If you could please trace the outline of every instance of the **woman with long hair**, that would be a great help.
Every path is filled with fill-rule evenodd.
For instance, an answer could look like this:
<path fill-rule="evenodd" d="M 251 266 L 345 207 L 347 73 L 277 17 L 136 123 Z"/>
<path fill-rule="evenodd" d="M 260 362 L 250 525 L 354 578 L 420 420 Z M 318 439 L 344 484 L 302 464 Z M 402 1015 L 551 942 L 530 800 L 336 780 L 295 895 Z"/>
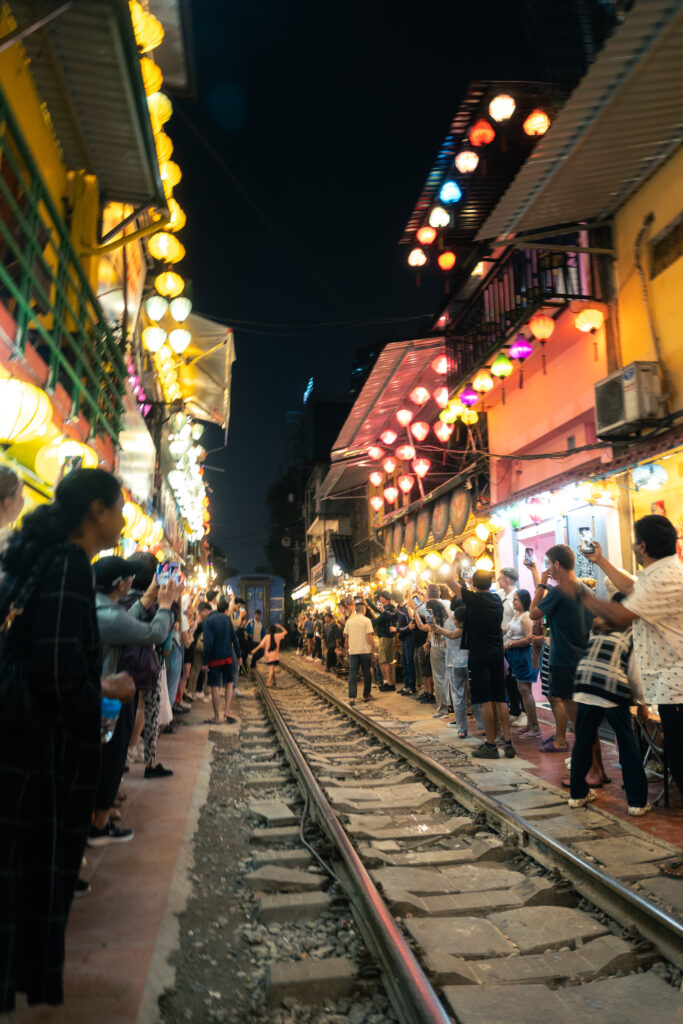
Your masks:
<path fill-rule="evenodd" d="M 252 665 L 253 663 L 253 658 L 257 651 L 263 649 L 265 662 L 269 669 L 267 684 L 268 688 L 277 687 L 276 678 L 276 668 L 279 664 L 279 655 L 280 643 L 286 634 L 286 630 L 280 624 L 275 624 L 270 626 L 268 631 L 260 643 L 254 650 L 252 657 Z"/>
<path fill-rule="evenodd" d="M 531 603 L 531 596 L 528 590 L 520 589 L 515 591 L 512 604 L 513 608 L 513 615 L 504 634 L 504 649 L 511 675 L 515 679 L 527 719 L 526 730 L 519 735 L 525 739 L 538 739 L 541 735 L 532 685 L 536 680 L 539 671 L 533 667 L 532 632 L 533 624 L 528 613 Z"/>
<path fill-rule="evenodd" d="M 101 469 L 75 469 L 56 488 L 54 502 L 29 513 L 1 556 L 0 619 L 4 624 L 0 678 L 0 1000 L 0 1013 L 14 1009 L 16 991 L 26 993 L 29 1004 L 63 1002 L 64 932 L 90 824 L 100 760 L 101 695 L 132 699 L 135 685 L 125 673 L 101 681 L 101 661 L 91 560 L 102 550 L 117 545 L 123 525 L 123 496 L 117 479 Z"/>

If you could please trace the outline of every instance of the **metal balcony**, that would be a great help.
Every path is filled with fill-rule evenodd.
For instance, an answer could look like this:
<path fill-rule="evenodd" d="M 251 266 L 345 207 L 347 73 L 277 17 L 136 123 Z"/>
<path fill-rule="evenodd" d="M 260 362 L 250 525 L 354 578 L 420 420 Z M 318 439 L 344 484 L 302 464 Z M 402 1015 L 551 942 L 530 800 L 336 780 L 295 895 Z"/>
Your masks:
<path fill-rule="evenodd" d="M 571 300 L 601 300 L 596 256 L 589 257 L 584 253 L 533 248 L 511 248 L 503 256 L 496 267 L 461 307 L 451 307 L 449 321 L 445 328 L 447 348 L 451 359 L 450 386 L 456 389 L 472 372 L 492 358 L 511 337 L 524 326 L 538 309 L 549 306 L 562 306 Z M 562 239 L 568 247 L 578 246 L 578 236 Z"/>
<path fill-rule="evenodd" d="M 13 344 L 12 357 L 23 356 L 30 345 L 47 367 L 42 385 L 51 393 L 60 385 L 70 400 L 70 418 L 84 417 L 90 427 L 90 435 L 105 434 L 115 442 L 120 428 L 126 370 L 122 351 L 91 288 L 64 221 L 52 199 L 3 92 L 0 89 L 0 300 L 12 318 L 12 330 L 6 330 Z"/>

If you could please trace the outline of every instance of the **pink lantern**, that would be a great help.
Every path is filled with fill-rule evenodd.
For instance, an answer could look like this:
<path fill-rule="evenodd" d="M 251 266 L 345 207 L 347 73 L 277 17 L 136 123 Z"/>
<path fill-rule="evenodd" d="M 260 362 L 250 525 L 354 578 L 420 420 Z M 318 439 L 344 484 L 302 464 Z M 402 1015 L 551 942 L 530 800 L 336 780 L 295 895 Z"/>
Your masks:
<path fill-rule="evenodd" d="M 474 406 L 479 400 L 480 396 L 473 388 L 471 385 L 467 385 L 459 395 L 459 400 L 468 407 Z"/>
<path fill-rule="evenodd" d="M 385 444 L 389 446 L 393 444 L 396 440 L 397 436 L 396 432 L 391 429 L 386 429 L 380 436 L 380 440 Z"/>
<path fill-rule="evenodd" d="M 383 474 L 378 471 L 374 471 L 369 474 L 369 480 L 371 484 L 375 487 L 379 487 L 383 480 Z"/>
<path fill-rule="evenodd" d="M 382 509 L 384 502 L 382 496 L 376 495 L 370 498 L 370 504 L 373 510 L 377 513 Z"/>
<path fill-rule="evenodd" d="M 443 375 L 447 373 L 449 369 L 449 359 L 445 354 L 441 354 L 433 359 L 431 363 L 431 367 L 436 374 Z"/>
<path fill-rule="evenodd" d="M 429 459 L 421 457 L 422 458 L 415 459 L 412 463 L 412 468 L 418 477 L 423 478 L 427 475 L 431 466 L 431 463 Z"/>
<path fill-rule="evenodd" d="M 371 459 L 377 461 L 382 458 L 384 454 L 384 450 L 377 445 L 373 445 L 368 449 L 368 453 Z"/>
<path fill-rule="evenodd" d="M 439 420 L 433 424 L 432 429 L 437 438 L 444 444 L 448 442 L 454 430 L 454 424 L 450 424 Z"/>
<path fill-rule="evenodd" d="M 418 421 L 410 425 L 410 431 L 413 437 L 419 442 L 424 441 L 429 432 L 429 424 L 423 421 Z"/>
<path fill-rule="evenodd" d="M 383 492 L 385 500 L 390 504 L 393 504 L 397 501 L 399 493 L 398 488 L 392 485 L 392 486 L 385 487 Z"/>
<path fill-rule="evenodd" d="M 531 497 L 528 502 L 528 511 L 531 521 L 536 525 L 543 521 L 544 516 L 543 513 L 543 504 L 540 498 L 536 497 Z"/>
<path fill-rule="evenodd" d="M 414 413 L 408 409 L 399 409 L 396 413 L 396 417 L 401 426 L 406 427 L 409 425 L 413 418 Z"/>
<path fill-rule="evenodd" d="M 410 400 L 415 404 L 421 406 L 425 404 L 430 399 L 430 393 L 426 387 L 418 386 L 412 390 L 409 396 Z"/>
<path fill-rule="evenodd" d="M 521 362 L 525 360 L 531 356 L 533 352 L 533 347 L 529 340 L 522 334 L 518 334 L 509 351 L 510 358 L 517 360 Z"/>
<path fill-rule="evenodd" d="M 432 395 L 433 398 L 438 407 L 442 409 L 448 405 L 449 397 L 449 389 L 445 386 L 436 388 Z"/>
<path fill-rule="evenodd" d="M 382 464 L 385 471 L 389 476 L 395 471 L 397 464 L 396 459 L 391 456 L 386 457 Z"/>
<path fill-rule="evenodd" d="M 397 482 L 399 487 L 404 494 L 408 494 L 412 488 L 415 482 L 414 477 L 409 474 L 403 474 L 398 477 Z"/>
<path fill-rule="evenodd" d="M 403 461 L 409 461 L 414 458 L 416 454 L 415 449 L 412 445 L 406 445 L 408 444 L 399 446 L 396 450 L 396 456 Z"/>

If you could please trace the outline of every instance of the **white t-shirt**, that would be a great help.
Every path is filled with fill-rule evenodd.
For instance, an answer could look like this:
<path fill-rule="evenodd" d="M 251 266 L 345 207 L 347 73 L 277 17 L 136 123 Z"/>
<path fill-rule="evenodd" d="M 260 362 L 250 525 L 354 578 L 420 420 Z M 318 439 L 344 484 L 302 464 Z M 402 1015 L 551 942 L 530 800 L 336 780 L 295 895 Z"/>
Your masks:
<path fill-rule="evenodd" d="M 513 605 L 514 598 L 516 593 L 516 589 L 513 589 L 510 593 L 502 597 L 503 611 L 502 629 L 505 632 L 514 616 L 515 612 Z"/>
<path fill-rule="evenodd" d="M 631 592 L 622 604 L 639 617 L 633 624 L 634 649 L 645 701 L 650 704 L 664 704 L 683 703 L 683 563 L 675 555 L 657 560 L 639 572 Z"/>
<path fill-rule="evenodd" d="M 263 621 L 254 619 L 253 622 L 253 629 L 252 638 L 254 642 L 258 644 L 261 640 L 263 636 Z"/>
<path fill-rule="evenodd" d="M 348 637 L 350 655 L 369 654 L 373 651 L 370 641 L 370 637 L 374 635 L 374 632 L 371 620 L 363 614 L 353 613 L 346 622 L 344 629 L 344 635 Z"/>

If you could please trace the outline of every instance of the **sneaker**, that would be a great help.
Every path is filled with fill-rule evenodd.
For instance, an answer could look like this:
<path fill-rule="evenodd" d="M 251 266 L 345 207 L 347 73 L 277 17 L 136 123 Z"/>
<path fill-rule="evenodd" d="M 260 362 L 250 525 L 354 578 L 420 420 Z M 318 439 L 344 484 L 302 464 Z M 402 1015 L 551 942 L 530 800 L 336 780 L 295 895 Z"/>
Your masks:
<path fill-rule="evenodd" d="M 573 798 L 568 799 L 567 803 L 570 808 L 580 808 L 585 806 L 589 803 L 595 801 L 597 798 L 597 793 L 593 790 L 589 790 L 588 794 L 585 797 L 573 799 Z"/>
<path fill-rule="evenodd" d="M 511 719 L 511 726 L 517 728 L 521 728 L 526 729 L 528 725 L 528 721 L 527 716 L 524 712 L 514 719 Z"/>
<path fill-rule="evenodd" d="M 165 769 L 161 763 L 157 763 L 157 765 L 153 768 L 149 766 L 146 767 L 144 773 L 144 778 L 158 778 L 172 776 L 174 771 L 167 769 Z"/>
<path fill-rule="evenodd" d="M 435 712 L 432 717 L 436 719 L 445 718 L 443 717 L 448 717 L 448 712 L 446 709 Z"/>
<path fill-rule="evenodd" d="M 404 687 L 400 692 L 399 690 L 399 695 L 406 696 L 413 696 L 415 695 L 415 691 L 410 689 L 411 688 Z"/>
<path fill-rule="evenodd" d="M 537 727 L 534 729 L 526 729 L 519 734 L 519 740 L 536 740 L 540 739 L 541 735 L 541 730 Z"/>
<path fill-rule="evenodd" d="M 504 743 L 504 756 L 507 758 L 513 758 L 516 756 L 516 752 L 512 742 L 509 741 Z"/>
<path fill-rule="evenodd" d="M 245 692 L 238 689 L 239 688 L 234 688 L 233 692 L 233 696 L 240 697 L 245 697 L 246 693 Z"/>
<path fill-rule="evenodd" d="M 396 689 L 395 685 L 383 683 L 378 687 L 381 692 L 394 692 Z"/>
<path fill-rule="evenodd" d="M 473 757 L 489 759 L 499 759 L 499 753 L 498 748 L 494 745 L 490 745 L 486 742 L 483 743 L 471 753 Z"/>
<path fill-rule="evenodd" d="M 91 884 L 84 879 L 78 877 L 74 891 L 74 898 L 82 897 L 91 892 Z"/>
<path fill-rule="evenodd" d="M 200 696 L 201 701 L 207 704 L 210 700 L 209 694 L 203 693 Z"/>
<path fill-rule="evenodd" d="M 643 816 L 647 813 L 652 810 L 652 805 L 648 802 L 645 806 L 641 807 L 631 806 L 628 807 L 628 815 L 637 817 Z"/>
<path fill-rule="evenodd" d="M 427 703 L 430 699 L 430 695 L 425 692 L 424 692 L 417 698 L 418 702 L 423 703 Z"/>
<path fill-rule="evenodd" d="M 129 829 L 122 829 L 115 826 L 109 820 L 107 824 L 103 829 L 97 829 L 93 826 L 91 826 L 87 840 L 87 846 L 93 848 L 131 841 L 134 836 L 133 830 Z"/>
<path fill-rule="evenodd" d="M 175 704 L 172 709 L 174 715 L 180 715 L 189 713 L 191 711 L 191 707 L 181 704 Z"/>

